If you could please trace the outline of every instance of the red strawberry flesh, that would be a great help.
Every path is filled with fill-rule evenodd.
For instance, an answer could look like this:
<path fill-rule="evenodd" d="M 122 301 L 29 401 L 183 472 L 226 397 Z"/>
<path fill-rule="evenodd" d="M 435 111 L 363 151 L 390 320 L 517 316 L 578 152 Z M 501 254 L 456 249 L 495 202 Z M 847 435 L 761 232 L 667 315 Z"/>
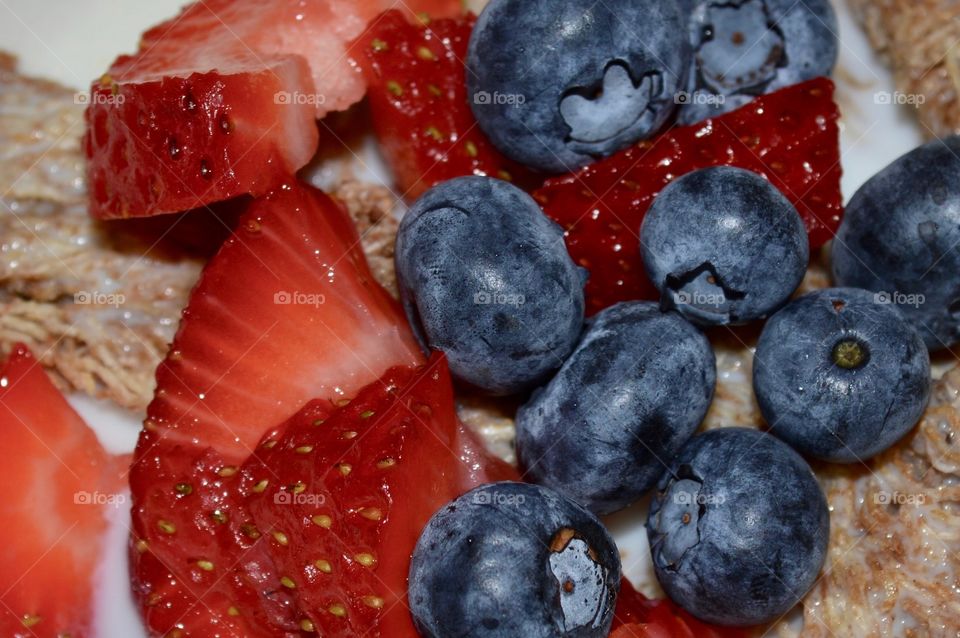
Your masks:
<path fill-rule="evenodd" d="M 413 199 L 435 184 L 456 177 L 468 175 L 488 175 L 504 179 L 525 181 L 529 177 L 526 171 L 500 154 L 485 137 L 477 126 L 467 100 L 464 63 L 469 38 L 475 19 L 471 16 L 461 19 L 433 20 L 426 26 L 410 24 L 399 11 L 391 10 L 372 22 L 356 43 L 359 61 L 368 85 L 373 125 L 383 152 L 405 197 Z"/>
<path fill-rule="evenodd" d="M 58 391 L 26 346 L 16 346 L 0 371 L 0 451 L 3 455 L 3 470 L 0 474 L 0 525 L 11 534 L 0 547 L 0 635 L 56 638 L 66 635 L 82 638 L 93 633 L 94 578 L 99 569 L 106 541 L 108 508 L 117 506 L 124 462 L 105 451 L 94 434 Z"/>
<path fill-rule="evenodd" d="M 806 224 L 812 249 L 818 248 L 832 237 L 842 216 L 838 118 L 831 80 L 821 78 L 760 97 L 734 112 L 688 127 L 677 127 L 572 174 L 550 179 L 534 194 L 546 213 L 565 228 L 568 248 L 575 261 L 589 270 L 591 275 L 586 288 L 589 315 L 620 301 L 639 299 L 656 299 L 660 296 L 643 271 L 639 255 L 639 227 L 655 194 L 677 177 L 697 169 L 719 165 L 736 166 L 763 174 L 794 203 Z"/>
<path fill-rule="evenodd" d="M 610 633 L 611 638 L 746 638 L 751 634 L 746 630 L 708 625 L 698 620 L 668 600 L 662 599 L 649 599 L 635 589 L 625 578 L 621 584 L 613 626 Z"/>
<path fill-rule="evenodd" d="M 180 15 L 143 33 L 138 53 L 119 57 L 100 80 L 93 83 L 87 117 L 86 149 L 92 215 L 102 219 L 179 212 L 242 194 L 261 195 L 273 189 L 309 161 L 316 150 L 318 139 L 315 118 L 348 107 L 363 98 L 366 85 L 351 61 L 349 44 L 377 14 L 393 4 L 385 0 L 316 0 L 208 0 L 188 5 Z M 405 4 L 405 18 L 413 20 L 415 11 L 442 16 L 458 15 L 461 9 L 457 0 L 414 0 Z"/>

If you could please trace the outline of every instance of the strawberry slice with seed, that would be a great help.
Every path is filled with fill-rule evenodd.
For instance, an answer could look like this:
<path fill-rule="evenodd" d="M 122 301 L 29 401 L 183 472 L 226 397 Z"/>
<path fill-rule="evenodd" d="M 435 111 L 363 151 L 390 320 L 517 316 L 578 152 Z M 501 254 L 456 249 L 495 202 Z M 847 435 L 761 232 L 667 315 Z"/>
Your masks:
<path fill-rule="evenodd" d="M 455 177 L 469 175 L 487 175 L 523 183 L 529 180 L 528 172 L 499 153 L 478 128 L 467 101 L 464 64 L 469 37 L 475 20 L 474 16 L 458 19 L 435 20 L 426 25 L 410 24 L 399 11 L 392 10 L 373 21 L 356 42 L 357 57 L 369 86 L 369 96 L 374 128 L 382 151 L 391 167 L 400 190 L 407 198 L 414 199 L 435 184 Z"/>
<path fill-rule="evenodd" d="M 109 510 L 123 505 L 121 473 L 128 463 L 106 452 L 97 438 L 53 384 L 26 346 L 16 346 L 0 371 L 0 449 L 3 453 L 3 470 L 0 474 L 0 524 L 10 534 L 0 548 L 0 635 L 57 638 L 68 635 L 78 638 L 92 635 L 95 581 L 104 554 Z"/>
<path fill-rule="evenodd" d="M 387 0 L 318 0 L 309 3 L 284 0 L 207 0 L 188 5 L 179 16 L 154 27 L 143 34 L 138 53 L 119 57 L 100 80 L 93 83 L 87 114 L 86 149 L 91 211 L 98 218 L 141 216 L 183 211 L 243 194 L 261 195 L 271 191 L 309 161 L 317 149 L 318 135 L 315 119 L 357 103 L 364 96 L 365 84 L 350 58 L 350 42 L 362 32 L 368 21 L 395 4 Z M 404 19 L 419 20 L 422 12 L 440 17 L 459 15 L 462 10 L 458 0 L 410 0 L 404 4 Z"/>
<path fill-rule="evenodd" d="M 406 601 L 406 582 L 410 556 L 424 525 L 435 511 L 473 486 L 515 475 L 511 468 L 487 458 L 457 422 L 449 373 L 443 355 L 436 355 L 420 369 L 396 368 L 365 389 L 347 406 L 332 412 L 329 402 L 312 402 L 275 434 L 270 436 L 243 469 L 244 492 L 249 494 L 248 508 L 267 537 L 283 587 L 295 596 L 302 614 L 300 624 L 327 636 L 375 635 L 416 638 Z"/>

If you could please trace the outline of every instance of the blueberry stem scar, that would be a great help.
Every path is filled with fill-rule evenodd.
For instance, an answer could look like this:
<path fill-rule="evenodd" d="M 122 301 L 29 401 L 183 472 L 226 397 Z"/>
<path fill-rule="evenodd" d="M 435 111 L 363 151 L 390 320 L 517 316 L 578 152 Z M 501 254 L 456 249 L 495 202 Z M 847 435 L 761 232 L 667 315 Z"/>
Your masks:
<path fill-rule="evenodd" d="M 856 339 L 843 339 L 834 346 L 832 353 L 832 359 L 834 364 L 844 369 L 850 370 L 859 368 L 866 364 L 869 357 L 869 353 L 865 345 Z"/>

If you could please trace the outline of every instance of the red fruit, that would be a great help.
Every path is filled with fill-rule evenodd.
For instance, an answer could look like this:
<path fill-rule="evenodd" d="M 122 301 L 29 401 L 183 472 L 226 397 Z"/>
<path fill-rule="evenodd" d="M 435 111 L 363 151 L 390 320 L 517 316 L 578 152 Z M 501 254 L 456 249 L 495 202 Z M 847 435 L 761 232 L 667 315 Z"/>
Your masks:
<path fill-rule="evenodd" d="M 191 297 L 168 357 L 157 370 L 157 391 L 139 441 L 130 481 L 134 500 L 132 558 L 135 589 L 148 629 L 157 636 L 176 628 L 189 636 L 277 636 L 277 627 L 293 627 L 305 618 L 298 601 L 290 595 L 274 565 L 271 536 L 245 505 L 242 467 L 267 431 L 292 416 L 310 399 L 315 413 L 322 405 L 331 411 L 395 366 L 416 367 L 423 360 L 397 303 L 375 283 L 367 267 L 355 229 L 345 210 L 319 191 L 293 183 L 252 204 L 239 221 L 239 230 L 209 263 Z M 447 494 L 443 476 L 428 474 L 437 494 Z M 426 458 L 432 458 L 433 438 L 422 445 Z M 272 476 L 287 470 L 269 465 Z M 406 495 L 402 483 L 390 488 Z M 451 415 L 436 423 L 455 423 Z"/>
<path fill-rule="evenodd" d="M 436 355 L 422 369 L 396 368 L 361 392 L 349 405 L 332 413 L 329 401 L 312 402 L 275 434 L 267 437 L 262 448 L 243 469 L 243 484 L 251 513 L 270 544 L 270 551 L 284 587 L 301 613 L 297 625 L 312 627 L 323 637 L 379 636 L 417 638 L 405 600 L 410 556 L 426 521 L 444 504 L 483 482 L 515 477 L 511 468 L 488 460 L 457 422 L 449 373 L 443 355 Z"/>
<path fill-rule="evenodd" d="M 91 635 L 95 573 L 99 569 L 108 524 L 107 511 L 118 503 L 122 469 L 126 466 L 103 449 L 97 438 L 57 390 L 25 346 L 16 346 L 0 372 L 0 451 L 4 455 L 0 477 L 0 524 L 8 534 L 0 548 L 0 635 L 52 638 L 68 635 L 78 638 Z"/>
<path fill-rule="evenodd" d="M 264 195 L 309 161 L 316 149 L 318 138 L 315 120 L 330 111 L 343 110 L 364 97 L 364 81 L 351 64 L 348 45 L 377 14 L 394 4 L 386 0 L 318 0 L 309 4 L 298 0 L 209 0 L 189 5 L 180 15 L 145 32 L 136 55 L 119 57 L 101 79 L 92 85 L 85 144 L 92 214 L 101 219 L 183 211 L 242 194 Z M 421 11 L 440 16 L 460 15 L 461 7 L 457 0 L 416 0 L 404 4 L 408 18 Z"/>
<path fill-rule="evenodd" d="M 658 600 L 648 599 L 633 588 L 629 581 L 623 579 L 610 638 L 746 638 L 751 634 L 743 629 L 712 626 L 698 620 L 668 600 Z"/>
<path fill-rule="evenodd" d="M 399 11 L 392 10 L 375 19 L 356 42 L 361 67 L 368 83 L 373 124 L 383 152 L 405 197 L 415 198 L 437 183 L 464 175 L 488 175 L 505 179 L 528 179 L 524 169 L 502 156 L 485 137 L 477 126 L 467 100 L 464 63 L 470 34 L 475 20 L 473 16 L 455 20 L 435 20 L 424 26 L 410 24 Z"/>
<path fill-rule="evenodd" d="M 839 149 L 838 110 L 833 100 L 833 83 L 824 77 L 761 97 L 738 110 L 693 126 L 675 128 L 652 140 L 648 140 L 572 174 L 548 180 L 534 195 L 549 215 L 567 230 L 567 246 L 574 260 L 591 271 L 586 288 L 589 315 L 622 300 L 659 298 L 658 293 L 646 276 L 639 255 L 639 227 L 654 196 L 673 179 L 696 169 L 719 165 L 733 165 L 763 174 L 794 203 L 806 224 L 812 249 L 818 248 L 833 236 L 842 216 Z"/>

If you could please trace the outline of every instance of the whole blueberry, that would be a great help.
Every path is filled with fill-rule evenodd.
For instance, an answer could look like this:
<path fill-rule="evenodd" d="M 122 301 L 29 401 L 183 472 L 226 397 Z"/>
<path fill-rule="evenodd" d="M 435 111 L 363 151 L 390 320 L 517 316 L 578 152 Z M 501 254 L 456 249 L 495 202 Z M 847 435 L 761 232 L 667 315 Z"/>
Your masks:
<path fill-rule="evenodd" d="M 741 324 L 763 318 L 785 303 L 802 281 L 809 259 L 809 244 L 803 223 L 793 205 L 761 175 L 733 167 L 715 167 L 688 173 L 671 183 L 655 198 L 642 223 L 640 232 L 642 257 L 647 273 L 660 292 L 662 307 L 675 309 L 690 320 L 703 325 Z"/>
<path fill-rule="evenodd" d="M 714 354 L 706 336 L 676 313 L 662 313 L 654 302 L 630 302 L 609 307 L 591 319 L 575 351 L 549 383 L 535 392 L 517 414 L 517 454 L 529 480 L 554 488 L 597 514 L 608 514 L 631 504 L 652 488 L 679 449 L 695 433 L 711 404 L 716 379 Z"/>
<path fill-rule="evenodd" d="M 506 182 L 484 177 L 463 177 L 440 184 L 423 195 L 402 219 L 396 242 L 396 269 L 401 296 L 409 321 L 423 344 L 446 353 L 454 377 L 493 394 L 511 394 L 533 387 L 558 368 L 573 349 L 583 325 L 585 271 L 574 264 L 568 254 L 560 227 L 546 217 L 531 196 Z"/>
<path fill-rule="evenodd" d="M 696 436 L 682 449 L 671 470 L 662 477 L 646 523 L 655 572 L 661 585 L 673 601 L 702 620 L 723 625 L 747 626 L 768 623 L 781 617 L 802 599 L 814 582 L 825 560 L 829 533 L 829 516 L 826 499 L 808 464 L 786 444 L 767 433 L 743 428 L 721 428 Z"/>
<path fill-rule="evenodd" d="M 828 461 L 849 462 L 862 461 L 892 446 L 918 422 L 929 399 L 931 384 L 929 355 L 921 337 L 892 305 L 878 303 L 874 293 L 859 289 L 838 288 L 816 291 L 791 302 L 767 321 L 758 344 L 754 360 L 753 379 L 757 400 L 772 433 L 805 454 Z"/>
<path fill-rule="evenodd" d="M 606 638 L 611 627 L 620 580 L 621 566 L 617 548 L 603 524 L 590 513 L 555 492 L 541 486 L 506 482 L 481 486 L 446 505 L 433 516 L 422 533 L 414 551 L 409 574 L 409 600 L 415 625 L 422 636 L 432 638 L 467 636 L 478 638 Z"/>
<path fill-rule="evenodd" d="M 676 0 L 607 0 L 595 3 L 570 0 L 491 0 L 480 16 L 470 38 L 467 60 L 468 99 L 481 129 L 504 154 L 535 169 L 550 172 L 570 171 L 656 133 L 674 113 L 676 92 L 683 87 L 691 56 L 685 22 Z"/>
<path fill-rule="evenodd" d="M 833 270 L 836 285 L 863 288 L 879 293 L 879 300 L 896 303 L 908 322 L 917 327 L 930 351 L 960 343 L 960 184 L 960 135 L 924 144 L 896 160 L 865 183 L 850 200 L 832 248 Z"/>
<path fill-rule="evenodd" d="M 835 14 L 829 0 L 699 0 L 691 14 L 691 36 L 694 53 L 689 83 L 690 89 L 678 116 L 680 123 L 689 124 L 739 108 L 757 96 L 821 76 L 830 76 L 836 61 L 838 50 L 838 28 Z"/>

